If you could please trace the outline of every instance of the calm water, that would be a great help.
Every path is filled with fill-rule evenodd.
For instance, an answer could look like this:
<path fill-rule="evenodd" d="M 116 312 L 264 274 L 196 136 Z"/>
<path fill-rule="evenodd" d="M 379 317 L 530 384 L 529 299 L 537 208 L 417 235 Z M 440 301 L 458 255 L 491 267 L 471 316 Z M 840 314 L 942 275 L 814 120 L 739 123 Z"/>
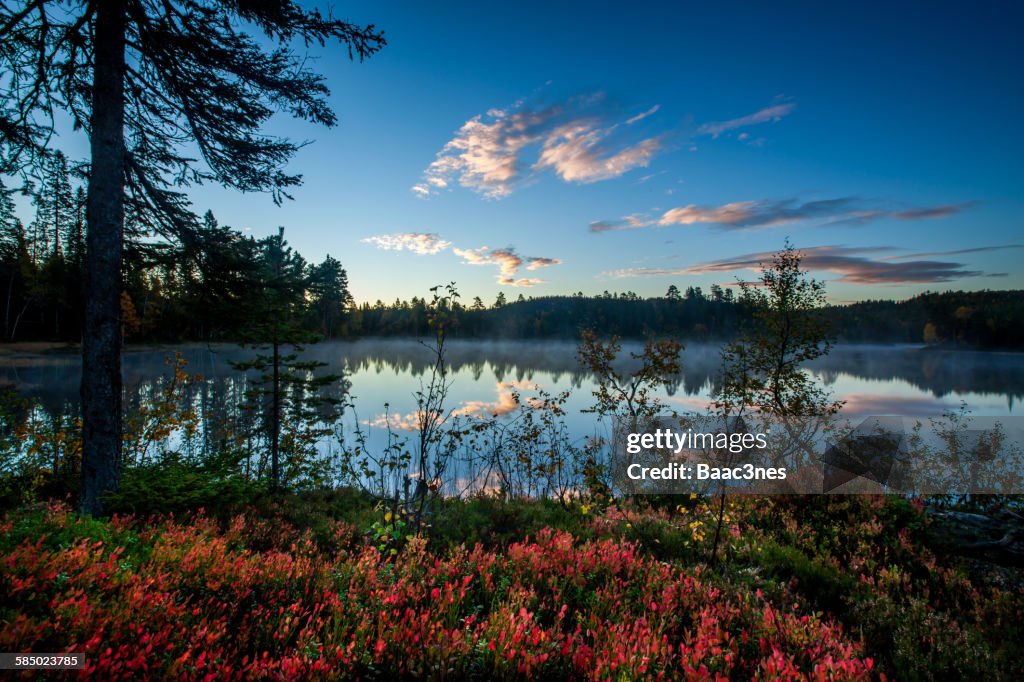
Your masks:
<path fill-rule="evenodd" d="M 841 346 L 808 368 L 840 399 L 846 400 L 848 416 L 886 414 L 925 418 L 958 408 L 962 400 L 975 415 L 997 416 L 1020 415 L 1019 402 L 1024 395 L 1024 354 L 924 350 L 917 346 Z M 593 415 L 579 413 L 592 403 L 593 380 L 576 363 L 573 343 L 453 341 L 448 344 L 452 384 L 446 405 L 460 414 L 501 414 L 513 410 L 512 390 L 528 396 L 536 385 L 551 393 L 571 390 L 566 417 L 572 431 L 582 437 L 592 434 L 597 426 Z M 404 427 L 415 410 L 414 392 L 418 389 L 431 360 L 431 353 L 414 339 L 367 340 L 329 343 L 309 347 L 305 355 L 328 363 L 327 371 L 345 376 L 348 393 L 355 399 L 356 411 L 345 416 L 367 425 L 381 424 L 387 402 L 393 426 Z M 205 381 L 195 389 L 203 404 L 221 404 L 237 399 L 239 373 L 229 363 L 253 354 L 236 346 L 187 346 L 128 351 L 123 358 L 124 376 L 129 401 L 153 389 L 155 381 L 168 373 L 164 358 L 177 349 L 189 360 L 189 371 L 203 375 Z M 0 382 L 38 400 L 47 412 L 66 412 L 78 410 L 79 358 L 71 353 L 38 354 L 9 352 L 0 356 Z M 684 372 L 662 397 L 677 410 L 702 410 L 715 390 L 719 363 L 717 346 L 690 344 L 683 353 Z M 639 349 L 625 345 L 624 352 Z"/>
<path fill-rule="evenodd" d="M 1024 354 L 927 350 L 917 346 L 850 345 L 838 347 L 808 368 L 837 398 L 846 400 L 847 415 L 896 415 L 925 418 L 937 416 L 966 402 L 973 414 L 996 417 L 1022 414 L 1019 402 L 1024 396 Z M 590 405 L 593 379 L 578 366 L 573 343 L 553 342 L 450 341 L 449 346 L 452 386 L 446 405 L 462 414 L 493 414 L 511 410 L 513 388 L 527 396 L 535 385 L 553 393 L 570 389 L 569 417 Z M 383 415 L 385 402 L 398 421 L 415 410 L 415 393 L 429 368 L 431 352 L 412 339 L 369 340 L 323 343 L 308 347 L 305 356 L 327 362 L 326 372 L 345 376 L 361 421 L 373 422 Z M 188 345 L 126 352 L 123 363 L 127 398 L 152 389 L 155 380 L 169 373 L 164 359 L 176 349 L 188 360 L 188 372 L 202 374 L 213 399 L 229 399 L 229 388 L 241 375 L 229 363 L 252 355 L 253 351 L 231 346 Z M 0 384 L 39 399 L 45 409 L 55 412 L 77 410 L 80 373 L 79 357 L 73 353 L 7 353 L 0 355 Z M 702 410 L 715 390 L 719 365 L 718 346 L 689 343 L 683 354 L 683 373 L 663 395 L 666 402 L 680 410 Z M 623 352 L 640 349 L 626 344 Z"/>
<path fill-rule="evenodd" d="M 965 406 L 990 429 L 996 419 L 1021 416 L 1019 402 L 1024 395 L 1024 354 L 940 351 L 913 346 L 843 345 L 807 368 L 837 398 L 846 401 L 844 417 L 893 415 L 924 423 Z M 450 388 L 444 408 L 456 416 L 513 418 L 518 408 L 514 393 L 528 399 L 539 388 L 551 394 L 570 392 L 564 408 L 569 438 L 581 445 L 586 437 L 607 435 L 607 425 L 585 411 L 593 402 L 594 379 L 578 365 L 572 343 L 454 341 L 449 344 Z M 411 446 L 416 436 L 416 393 L 427 380 L 432 361 L 431 349 L 412 339 L 371 339 L 353 342 L 322 343 L 306 348 L 305 357 L 326 362 L 325 372 L 343 377 L 333 390 L 346 393 L 352 405 L 335 425 L 335 436 L 319 440 L 318 449 L 325 456 L 337 455 L 342 432 L 347 447 L 353 446 L 352 429 L 357 423 L 367 434 L 368 453 L 383 454 L 388 443 L 385 414 L 393 431 Z M 127 408 L 160 390 L 171 371 L 165 360 L 177 349 L 188 361 L 187 372 L 204 377 L 189 387 L 191 403 L 208 423 L 204 433 L 217 432 L 227 415 L 235 413 L 246 390 L 246 377 L 230 363 L 253 356 L 254 350 L 230 346 L 189 345 L 126 351 L 123 361 Z M 52 414 L 74 414 L 79 410 L 80 358 L 73 352 L 27 353 L 8 350 L 0 355 L 0 386 L 36 398 L 42 411 Z M 691 344 L 683 351 L 683 371 L 659 397 L 678 412 L 704 412 L 716 390 L 720 363 L 718 346 Z M 490 484 L 490 473 L 467 460 L 451 472 L 450 493 Z M 1018 419 L 1013 421 L 1016 442 L 1024 442 L 1024 428 Z M 641 350 L 639 345 L 626 344 L 622 356 Z"/>

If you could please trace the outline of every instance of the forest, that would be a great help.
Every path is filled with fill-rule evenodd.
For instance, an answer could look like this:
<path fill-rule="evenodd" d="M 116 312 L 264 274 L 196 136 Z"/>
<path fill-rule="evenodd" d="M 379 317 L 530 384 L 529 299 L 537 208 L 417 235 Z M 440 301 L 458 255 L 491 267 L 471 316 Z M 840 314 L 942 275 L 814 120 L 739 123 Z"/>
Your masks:
<path fill-rule="evenodd" d="M 930 420 L 936 437 L 895 441 L 889 431 L 843 432 L 843 401 L 808 364 L 826 360 L 837 341 L 925 344 L 936 349 L 1022 349 L 1021 291 L 927 293 L 906 300 L 833 305 L 792 243 L 765 257 L 758 280 L 700 288 L 680 282 L 656 298 L 627 293 L 465 300 L 455 283 L 411 282 L 409 301 L 354 302 L 344 252 L 307 262 L 286 240 L 286 227 L 259 238 L 193 209 L 190 189 L 205 184 L 266 196 L 283 206 L 303 179 L 290 163 L 305 144 L 280 121 L 330 128 L 369 95 L 351 80 L 338 100 L 314 65 L 330 66 L 331 80 L 388 46 L 383 30 L 288 0 L 232 2 L 216 0 L 0 1 L 0 216 L 1 359 L 19 370 L 21 341 L 69 345 L 42 358 L 47 371 L 34 387 L 21 380 L 0 385 L 0 652 L 14 657 L 51 653 L 76 662 L 72 670 L 23 663 L 13 673 L 50 679 L 172 680 L 1020 680 L 1024 675 L 1024 449 L 1000 426 L 974 429 L 967 405 Z M 496 153 L 450 156 L 469 144 L 461 138 L 443 145 L 411 191 L 424 196 L 453 184 L 497 199 L 521 163 L 510 155 L 531 141 L 557 181 L 597 182 L 643 166 L 674 136 L 666 132 L 613 152 L 600 144 L 651 123 L 661 104 L 615 120 L 495 109 L 469 120 L 459 132 L 510 129 Z M 625 434 L 646 431 L 660 418 L 777 434 L 778 450 L 755 455 L 783 462 L 794 476 L 742 494 L 723 486 L 656 494 L 624 488 L 612 472 Z M 455 401 L 452 339 L 571 339 L 571 382 L 556 389 L 499 380 L 501 402 Z M 876 206 L 849 199 L 758 201 L 672 209 L 661 216 L 743 229 L 796 219 L 913 221 L 949 217 L 976 205 L 964 203 Z M 354 360 L 376 366 L 363 387 L 412 394 L 413 408 L 400 415 L 385 396 L 359 417 L 350 373 L 330 374 L 308 346 L 320 339 L 419 336 L 412 383 L 404 386 L 372 352 Z M 192 341 L 242 344 L 229 372 L 208 378 L 173 350 L 144 385 L 131 375 L 130 345 Z M 760 151 L 763 139 L 733 132 L 752 125 L 770 128 L 797 108 L 785 97 L 754 114 L 695 125 L 702 146 L 721 137 Z M 960 353 L 963 362 L 915 362 L 916 380 L 944 391 L 979 353 Z M 494 27 L 511 24 L 517 50 L 526 40 L 506 17 L 487 17 L 488 50 L 472 53 L 453 40 L 458 67 L 500 45 Z M 689 382 L 714 389 L 700 408 L 666 400 Z M 721 341 L 701 351 L 710 364 L 686 369 L 687 339 Z M 1016 385 L 1000 356 L 985 365 L 991 383 Z M 76 400 L 46 399 L 54 377 L 75 384 Z M 928 473 L 927 489 L 888 474 L 898 465 Z M 87 142 L 80 160 L 65 155 L 58 130 Z M 372 143 L 394 156 L 394 128 Z M 632 216 L 604 228 L 629 229 L 653 219 Z M 431 5 L 447 36 L 457 24 Z M 402 108 L 399 129 L 421 122 Z M 568 425 L 579 414 L 590 422 L 586 433 Z M 532 128 L 551 115 L 546 137 Z"/>
<path fill-rule="evenodd" d="M 351 298 L 347 273 L 341 261 L 329 255 L 313 264 L 289 247 L 283 233 L 257 239 L 221 223 L 209 210 L 181 242 L 141 238 L 146 231 L 129 223 L 121 308 L 124 341 L 133 343 L 252 340 L 248 321 L 261 314 L 267 287 L 286 287 L 294 299 L 297 323 L 314 338 L 337 339 L 371 336 L 422 336 L 429 333 L 427 299 L 417 296 L 391 302 L 357 303 Z M 26 226 L 16 213 L 13 190 L 0 187 L 0 287 L 4 341 L 77 341 L 81 339 L 85 213 L 85 194 L 63 154 L 57 153 L 46 165 L 37 184 L 28 193 L 35 216 Z M 644 298 L 630 291 L 595 295 L 508 297 L 501 291 L 494 301 L 452 301 L 457 320 L 450 333 L 456 338 L 578 339 L 582 329 L 598 329 L 626 338 L 673 336 L 689 340 L 725 341 L 734 338 L 751 316 L 730 286 L 712 285 L 706 293 L 698 286 L 671 286 L 662 297 Z M 874 300 L 825 307 L 833 331 L 840 342 L 923 344 L 940 348 L 1024 350 L 1024 295 L 1018 291 L 926 292 L 902 301 Z"/>

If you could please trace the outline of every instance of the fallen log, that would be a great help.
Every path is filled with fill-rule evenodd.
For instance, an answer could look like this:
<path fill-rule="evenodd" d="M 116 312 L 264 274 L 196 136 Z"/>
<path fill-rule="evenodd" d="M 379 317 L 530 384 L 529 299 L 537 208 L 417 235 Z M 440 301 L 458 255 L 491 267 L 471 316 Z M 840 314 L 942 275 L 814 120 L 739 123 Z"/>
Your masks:
<path fill-rule="evenodd" d="M 932 535 L 939 547 L 951 554 L 1011 567 L 1024 567 L 1024 517 L 1008 510 L 1003 510 L 991 516 L 957 511 L 937 511 L 928 513 L 933 518 Z"/>

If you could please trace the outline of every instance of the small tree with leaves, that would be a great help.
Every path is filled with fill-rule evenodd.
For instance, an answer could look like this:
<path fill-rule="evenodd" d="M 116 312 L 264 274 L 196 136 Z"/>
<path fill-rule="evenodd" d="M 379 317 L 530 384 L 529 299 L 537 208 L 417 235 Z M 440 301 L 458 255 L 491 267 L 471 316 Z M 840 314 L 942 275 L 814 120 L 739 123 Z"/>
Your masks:
<path fill-rule="evenodd" d="M 594 331 L 584 330 L 577 354 L 581 364 L 595 374 L 596 386 L 593 392 L 596 402 L 588 411 L 604 416 L 610 415 L 628 417 L 631 422 L 639 422 L 654 417 L 662 411 L 664 404 L 651 392 L 660 387 L 669 385 L 681 370 L 680 352 L 684 349 L 680 341 L 672 339 L 648 339 L 641 353 L 630 353 L 630 359 L 635 368 L 630 371 L 616 365 L 622 346 L 617 336 L 603 341 Z"/>
<path fill-rule="evenodd" d="M 382 425 L 386 431 L 386 444 L 379 452 L 371 449 L 368 435 L 355 415 L 354 398 L 347 401 L 355 420 L 354 430 L 349 437 L 339 433 L 341 448 L 341 472 L 353 484 L 361 487 L 379 499 L 380 506 L 386 510 L 382 520 L 374 525 L 374 533 L 378 539 L 389 538 L 389 543 L 398 539 L 408 524 L 419 527 L 429 509 L 431 501 L 441 493 L 449 466 L 470 430 L 463 427 L 445 404 L 451 384 L 447 355 L 447 337 L 458 322 L 458 292 L 454 283 L 431 287 L 432 298 L 424 304 L 433 339 L 421 342 L 431 355 L 431 362 L 414 395 L 416 406 L 412 427 L 417 433 L 410 439 L 395 434 L 401 415 L 392 414 L 387 403 L 383 417 L 368 423 Z"/>
<path fill-rule="evenodd" d="M 763 416 L 788 417 L 825 417 L 833 415 L 841 409 L 843 402 L 832 400 L 830 393 L 820 387 L 804 369 L 806 364 L 829 353 L 833 342 L 828 322 L 823 311 L 826 302 L 824 282 L 809 278 L 801 266 L 802 254 L 787 241 L 784 249 L 774 255 L 771 263 L 764 266 L 757 285 L 740 281 L 740 303 L 749 313 L 750 323 L 738 339 L 724 348 L 722 354 L 723 382 L 715 404 L 725 415 L 737 415 L 751 408 Z"/>
<path fill-rule="evenodd" d="M 746 308 L 750 322 L 739 338 L 722 350 L 722 383 L 713 406 L 726 423 L 741 423 L 744 415 L 756 416 L 764 429 L 779 428 L 786 434 L 785 445 L 774 458 L 800 464 L 813 456 L 812 442 L 815 436 L 842 407 L 842 401 L 834 401 L 829 392 L 819 386 L 805 368 L 807 363 L 827 354 L 832 346 L 831 333 L 823 311 L 826 300 L 824 283 L 808 277 L 807 271 L 801 268 L 802 255 L 787 239 L 784 249 L 773 255 L 772 262 L 764 265 L 757 283 L 740 282 L 740 304 Z M 710 560 L 716 561 L 725 507 L 725 493 L 722 489 L 719 498 L 718 520 Z"/>
<path fill-rule="evenodd" d="M 455 282 L 443 286 L 438 285 L 431 288 L 432 299 L 426 305 L 427 323 L 434 337 L 430 343 L 422 342 L 432 355 L 431 363 L 427 375 L 414 395 L 417 407 L 417 445 L 415 454 L 416 478 L 416 489 L 410 506 L 416 521 L 420 521 L 432 497 L 439 493 L 451 458 L 451 449 L 444 447 L 445 440 L 450 441 L 454 434 L 446 432 L 445 426 L 451 416 L 445 405 L 451 383 L 447 358 L 447 345 L 448 336 L 458 323 L 457 306 L 458 293 Z"/>
<path fill-rule="evenodd" d="M 617 336 L 603 341 L 594 331 L 584 330 L 577 354 L 580 363 L 594 374 L 596 386 L 593 392 L 596 401 L 593 406 L 585 411 L 612 418 L 612 434 L 610 446 L 615 451 L 622 433 L 637 433 L 643 430 L 653 419 L 664 411 L 664 403 L 652 392 L 659 388 L 671 386 L 682 368 L 680 356 L 683 349 L 682 343 L 674 339 L 648 339 L 641 353 L 630 353 L 629 362 L 633 367 L 624 369 L 619 361 L 621 345 Z M 601 496 L 608 494 L 603 465 L 591 455 L 584 468 L 585 482 L 592 493 Z"/>

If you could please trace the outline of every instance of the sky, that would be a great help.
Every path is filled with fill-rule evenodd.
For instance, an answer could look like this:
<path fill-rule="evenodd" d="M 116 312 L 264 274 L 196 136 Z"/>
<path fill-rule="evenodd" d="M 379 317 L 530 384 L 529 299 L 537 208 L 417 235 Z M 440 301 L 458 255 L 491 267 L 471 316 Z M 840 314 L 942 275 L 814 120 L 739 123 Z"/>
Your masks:
<path fill-rule="evenodd" d="M 345 265 L 357 302 L 425 296 L 432 285 L 456 281 L 464 299 L 526 296 L 630 290 L 644 296 L 663 295 L 668 287 L 727 285 L 754 278 L 760 265 L 789 238 L 834 302 L 907 297 L 925 290 L 1024 289 L 1024 165 L 1024 85 L 1019 70 L 1024 61 L 1024 11 L 1015 3 L 831 3 L 363 2 L 333 4 L 334 15 L 383 28 L 389 45 L 364 63 L 352 63 L 338 46 L 311 52 L 314 68 L 325 74 L 340 125 L 330 130 L 280 118 L 271 132 L 309 141 L 288 167 L 305 177 L 293 200 L 277 208 L 269 198 L 206 187 L 191 192 L 197 210 L 213 209 L 221 222 L 262 237 L 285 225 L 288 241 L 312 262 L 331 254 Z"/>

